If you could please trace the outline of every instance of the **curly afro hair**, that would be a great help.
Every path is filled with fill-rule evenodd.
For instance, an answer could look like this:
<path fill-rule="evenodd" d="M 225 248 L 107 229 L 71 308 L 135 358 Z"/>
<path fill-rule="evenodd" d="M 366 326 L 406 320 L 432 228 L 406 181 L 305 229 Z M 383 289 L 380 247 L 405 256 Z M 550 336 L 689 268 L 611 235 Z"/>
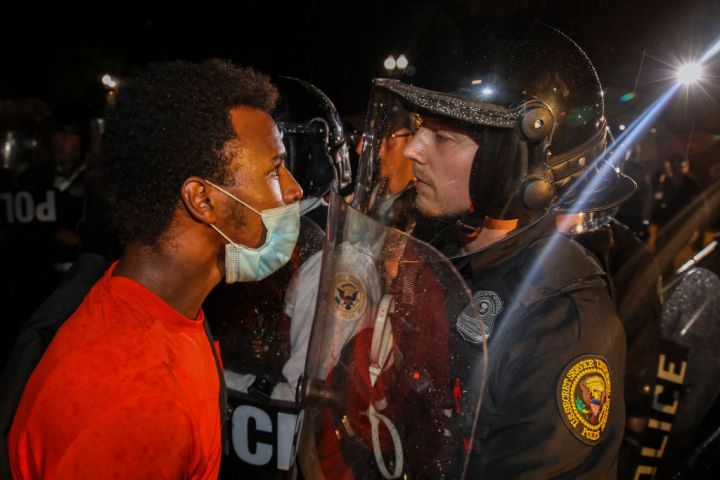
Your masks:
<path fill-rule="evenodd" d="M 223 60 L 210 60 L 199 64 L 176 61 L 150 64 L 144 72 L 123 86 L 116 105 L 107 112 L 101 157 L 98 161 L 96 174 L 99 182 L 108 223 L 123 243 L 134 242 L 146 245 L 156 245 L 161 234 L 167 230 L 180 200 L 179 193 L 183 182 L 190 176 L 200 176 L 226 185 L 230 180 L 226 172 L 229 158 L 221 153 L 227 141 L 236 137 L 230 121 L 229 110 L 244 105 L 271 113 L 276 105 L 278 94 L 268 77 L 249 68 L 238 67 Z"/>

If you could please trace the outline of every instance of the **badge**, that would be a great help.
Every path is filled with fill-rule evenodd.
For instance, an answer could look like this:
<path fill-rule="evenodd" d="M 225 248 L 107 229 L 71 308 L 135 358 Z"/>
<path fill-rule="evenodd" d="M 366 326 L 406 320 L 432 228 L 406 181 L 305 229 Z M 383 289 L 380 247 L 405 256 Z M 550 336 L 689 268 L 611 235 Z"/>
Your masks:
<path fill-rule="evenodd" d="M 578 439 L 589 445 L 597 445 L 603 438 L 611 407 L 611 379 L 606 360 L 598 355 L 585 355 L 576 358 L 569 363 L 561 373 L 557 388 L 556 398 L 560 414 L 565 424 Z"/>
<path fill-rule="evenodd" d="M 349 321 L 353 321 L 357 319 L 364 313 L 367 301 L 366 289 L 363 283 L 356 277 L 349 274 L 343 273 L 337 275 L 333 283 L 333 294 L 336 311 L 340 318 Z"/>
<path fill-rule="evenodd" d="M 456 323 L 456 329 L 466 341 L 476 344 L 482 344 L 483 335 L 489 337 L 493 330 L 496 318 L 502 311 L 503 307 L 503 303 L 499 296 L 494 292 L 481 290 L 473 294 L 474 304 L 467 305 L 458 317 Z"/>

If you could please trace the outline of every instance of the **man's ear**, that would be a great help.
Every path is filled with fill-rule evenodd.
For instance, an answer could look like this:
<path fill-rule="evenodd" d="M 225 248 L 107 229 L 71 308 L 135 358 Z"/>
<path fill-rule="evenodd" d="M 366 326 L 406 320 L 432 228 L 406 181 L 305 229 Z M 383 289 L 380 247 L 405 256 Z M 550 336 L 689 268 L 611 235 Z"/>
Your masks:
<path fill-rule="evenodd" d="M 216 205 L 212 197 L 205 181 L 199 177 L 189 177 L 183 183 L 181 190 L 181 200 L 189 215 L 196 221 L 208 224 L 214 224 L 216 220 Z"/>

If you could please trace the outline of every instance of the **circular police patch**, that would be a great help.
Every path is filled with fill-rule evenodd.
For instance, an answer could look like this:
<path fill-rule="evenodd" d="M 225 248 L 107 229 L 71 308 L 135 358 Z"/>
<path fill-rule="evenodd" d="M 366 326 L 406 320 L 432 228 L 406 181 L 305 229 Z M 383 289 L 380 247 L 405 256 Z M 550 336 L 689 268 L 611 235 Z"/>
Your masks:
<path fill-rule="evenodd" d="M 576 358 L 567 365 L 560 376 L 557 388 L 556 398 L 560 414 L 565 424 L 578 439 L 589 445 L 596 445 L 602 440 L 609 416 L 611 405 L 611 379 L 606 360 L 602 357 L 597 355 L 585 355 Z"/>
<path fill-rule="evenodd" d="M 336 275 L 333 285 L 333 298 L 337 313 L 343 320 L 354 321 L 364 313 L 366 304 L 366 291 L 363 283 L 356 277 L 349 274 L 343 273 Z"/>

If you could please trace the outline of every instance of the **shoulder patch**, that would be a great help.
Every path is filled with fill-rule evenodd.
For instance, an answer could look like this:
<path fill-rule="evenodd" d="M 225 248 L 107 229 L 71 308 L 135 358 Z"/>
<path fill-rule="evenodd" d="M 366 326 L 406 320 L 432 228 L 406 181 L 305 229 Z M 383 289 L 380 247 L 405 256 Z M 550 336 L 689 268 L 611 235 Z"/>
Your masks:
<path fill-rule="evenodd" d="M 468 304 L 456 320 L 456 328 L 464 340 L 474 344 L 482 344 L 483 335 L 489 337 L 493 330 L 496 318 L 503 311 L 503 301 L 495 292 L 486 290 L 481 290 L 474 293 L 473 297 L 474 303 Z"/>
<path fill-rule="evenodd" d="M 365 285 L 356 277 L 350 274 L 344 273 L 340 273 L 334 278 L 332 293 L 337 315 L 340 318 L 347 321 L 353 321 L 362 316 L 365 310 L 367 302 L 367 295 Z"/>
<path fill-rule="evenodd" d="M 584 355 L 574 359 L 563 369 L 558 382 L 556 393 L 556 399 L 560 415 L 568 428 L 579 440 L 588 445 L 597 445 L 603 438 L 611 408 L 611 392 L 612 388 L 610 372 L 605 359 L 598 355 Z"/>

